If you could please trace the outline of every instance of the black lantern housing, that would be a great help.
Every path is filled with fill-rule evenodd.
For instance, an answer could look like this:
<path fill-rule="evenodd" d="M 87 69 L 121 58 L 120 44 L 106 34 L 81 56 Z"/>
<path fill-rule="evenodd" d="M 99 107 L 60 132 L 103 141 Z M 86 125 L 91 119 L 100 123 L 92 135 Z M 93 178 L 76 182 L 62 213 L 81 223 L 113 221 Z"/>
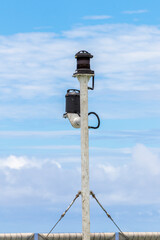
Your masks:
<path fill-rule="evenodd" d="M 88 52 L 84 50 L 79 51 L 78 53 L 76 53 L 75 57 L 77 60 L 77 68 L 74 74 L 74 75 L 79 74 L 94 74 L 94 71 L 90 69 L 90 58 L 93 58 L 93 55 L 92 55 Z"/>
<path fill-rule="evenodd" d="M 80 115 L 80 91 L 76 89 L 68 89 L 67 92 L 66 96 L 65 94 L 66 102 L 66 113 L 76 113 Z"/>
<path fill-rule="evenodd" d="M 81 126 L 80 104 L 80 90 L 74 89 L 68 89 L 66 95 L 65 94 L 66 104 L 65 108 L 66 112 L 63 115 L 64 118 L 68 118 L 71 124 L 74 128 L 80 128 Z M 78 78 L 78 80 L 82 81 L 86 79 L 86 77 L 88 81 L 92 76 L 92 87 L 88 87 L 89 90 L 93 90 L 94 88 L 94 71 L 90 69 L 90 59 L 93 58 L 93 55 L 92 55 L 88 52 L 84 50 L 82 50 L 77 53 L 76 53 L 75 57 L 77 60 L 77 68 L 73 76 Z M 93 115 L 95 115 L 98 121 L 98 122 L 97 126 L 88 126 L 89 129 L 95 129 L 99 128 L 100 124 L 100 120 L 98 115 L 94 112 L 90 112 L 89 114 L 88 112 L 88 116 L 92 114 Z"/>

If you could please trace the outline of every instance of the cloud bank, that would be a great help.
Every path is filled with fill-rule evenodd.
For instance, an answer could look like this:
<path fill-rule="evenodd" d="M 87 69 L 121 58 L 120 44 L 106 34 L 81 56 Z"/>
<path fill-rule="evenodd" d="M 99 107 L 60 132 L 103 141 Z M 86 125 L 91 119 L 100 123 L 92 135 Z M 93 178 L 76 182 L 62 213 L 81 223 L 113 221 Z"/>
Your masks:
<path fill-rule="evenodd" d="M 156 152 L 152 149 L 147 148 L 145 145 L 137 144 L 132 148 L 115 150 L 115 158 L 110 161 L 109 155 L 106 155 L 107 163 L 105 158 L 94 157 L 91 162 L 91 188 L 97 195 L 104 205 L 125 204 L 129 205 L 150 204 L 158 204 L 160 200 L 159 186 L 160 182 L 160 157 L 159 152 Z M 0 202 L 2 205 L 23 204 L 35 204 L 35 202 L 42 204 L 47 203 L 47 204 L 64 202 L 64 199 L 70 201 L 75 193 L 80 190 L 80 161 L 75 162 L 75 163 L 71 168 L 69 164 L 70 160 L 64 157 L 59 158 L 43 159 L 31 158 L 23 156 L 14 156 L 12 155 L 5 158 L 0 158 L 0 180 L 1 184 L 0 193 L 1 197 Z M 122 155 L 127 157 L 124 163 L 119 164 Z M 68 162 L 68 168 L 63 164 Z M 113 155 L 114 150 L 112 150 Z"/>
<path fill-rule="evenodd" d="M 133 117 L 160 116 L 158 105 L 160 100 L 159 96 L 160 86 L 160 68 L 159 64 L 160 50 L 160 31 L 158 27 L 152 26 L 141 26 L 122 24 L 105 24 L 74 28 L 59 35 L 52 33 L 32 33 L 18 34 L 0 37 L 0 51 L 1 55 L 0 64 L 0 118 L 38 118 L 48 116 L 55 119 L 63 111 L 63 107 L 61 103 L 67 88 L 79 88 L 79 83 L 72 78 L 72 73 L 76 70 L 74 54 L 81 49 L 86 49 L 92 53 L 94 57 L 91 64 L 96 74 L 96 93 L 97 105 L 101 105 L 101 101 L 113 103 L 105 118 L 122 118 Z M 134 108 L 136 101 L 140 103 Z M 54 109 L 49 115 L 50 109 Z M 119 108 L 123 112 L 117 112 Z M 134 102 L 133 110 L 131 108 Z"/>

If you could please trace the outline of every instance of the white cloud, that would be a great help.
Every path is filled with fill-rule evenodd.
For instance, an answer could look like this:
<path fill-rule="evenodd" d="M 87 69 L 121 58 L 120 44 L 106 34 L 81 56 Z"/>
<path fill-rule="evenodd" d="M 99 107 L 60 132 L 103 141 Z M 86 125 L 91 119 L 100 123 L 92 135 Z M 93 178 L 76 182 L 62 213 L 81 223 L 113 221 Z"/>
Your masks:
<path fill-rule="evenodd" d="M 41 26 L 37 27 L 34 27 L 35 30 L 43 30 L 46 29 L 44 30 L 48 29 L 52 29 L 54 27 L 50 26 Z"/>
<path fill-rule="evenodd" d="M 138 14 L 147 13 L 149 11 L 145 9 L 141 9 L 143 10 L 135 10 L 127 11 L 123 11 L 124 14 Z"/>
<path fill-rule="evenodd" d="M 41 137 L 55 137 L 70 136 L 79 135 L 80 133 L 80 131 L 68 130 L 65 130 L 61 131 L 0 131 L 0 137 L 34 137 L 32 136 Z M 59 146 L 60 149 L 63 146 Z"/>
<path fill-rule="evenodd" d="M 140 174 L 146 172 L 146 173 L 154 176 L 159 175 L 160 175 L 160 160 L 157 154 L 154 153 L 142 144 L 138 144 L 133 150 L 133 157 L 134 165 L 139 173 Z M 143 172 L 142 170 L 143 168 Z"/>
<path fill-rule="evenodd" d="M 104 204 L 120 204 L 120 203 L 129 205 L 130 204 L 155 204 L 159 202 L 160 198 L 159 190 L 160 178 L 160 156 L 152 150 L 141 144 L 137 144 L 132 150 L 132 155 L 130 155 L 130 161 L 124 164 L 120 164 L 117 166 L 111 165 L 107 163 L 102 165 L 99 165 L 96 173 L 91 175 L 94 179 L 93 184 L 99 196 L 102 200 Z M 97 187 L 99 183 L 99 188 Z"/>
<path fill-rule="evenodd" d="M 53 165 L 54 165 L 59 168 L 61 168 L 61 164 L 55 160 L 53 159 L 42 159 L 40 162 L 38 159 L 34 158 L 29 158 L 25 156 L 20 156 L 10 155 L 9 157 L 5 158 L 1 158 L 0 161 L 0 169 L 8 169 L 12 170 L 12 169 L 16 170 L 29 169 L 35 168 L 39 169 L 44 167 L 42 166 L 49 163 Z"/>
<path fill-rule="evenodd" d="M 92 131 L 89 132 L 91 138 L 102 139 L 108 139 L 127 140 L 132 140 L 136 141 L 137 138 L 141 141 L 147 141 L 145 142 L 152 141 L 159 141 L 160 139 L 160 132 L 158 129 L 144 130 L 114 130 L 106 131 L 99 129 L 100 130 L 96 132 Z M 79 136 L 80 138 L 80 130 L 75 129 L 77 130 L 65 130 L 45 131 L 0 131 L 0 137 L 1 139 L 6 138 L 15 138 L 30 137 L 51 138 L 58 138 L 74 136 Z M 41 147 L 45 149 L 53 149 L 70 148 L 79 149 L 79 145 L 50 145 L 46 145 L 48 144 L 42 146 L 36 145 L 30 147 L 40 149 Z M 98 151 L 102 151 L 102 150 L 106 151 L 110 151 L 111 150 L 107 148 L 97 147 L 91 147 L 91 149 L 94 149 Z M 130 148 L 127 148 L 123 149 L 117 149 L 118 153 L 121 152 L 130 152 Z M 20 148 L 23 146 L 19 146 Z M 26 146 L 26 148 L 28 147 L 30 146 Z"/>
<path fill-rule="evenodd" d="M 28 157 L 23 156 L 19 156 L 19 157 L 12 155 L 8 156 L 10 157 L 0 159 L 0 169 L 11 169 L 20 170 L 26 168 L 41 167 L 41 164 L 36 162 L 34 158 L 30 159 L 26 158 Z"/>
<path fill-rule="evenodd" d="M 112 181 L 114 180 L 115 181 L 118 177 L 119 173 L 119 169 L 114 167 L 109 164 L 104 164 L 106 165 L 100 164 L 98 167 L 101 169 L 103 169 L 109 179 Z"/>
<path fill-rule="evenodd" d="M 38 96 L 42 98 L 56 95 L 58 94 L 59 84 L 62 80 L 61 71 L 65 77 L 69 76 L 69 68 L 72 75 L 71 60 L 66 58 L 66 52 L 67 54 L 67 58 L 70 54 L 68 49 L 75 48 L 76 43 L 69 41 L 71 42 L 64 41 L 60 39 L 55 39 L 54 34 L 48 33 L 30 33 L 28 34 L 17 34 L 12 36 L 6 37 L 1 36 L 0 38 L 1 46 L 0 50 L 2 57 L 0 64 L 1 68 L 0 77 L 1 75 L 1 97 L 5 98 L 8 92 L 8 98 L 14 98 L 19 97 L 23 98 L 28 99 Z M 65 81 L 63 84 L 65 85 Z"/>
<path fill-rule="evenodd" d="M 17 205 L 20 203 L 25 204 L 30 202 L 31 205 L 37 204 L 37 199 L 40 204 L 44 202 L 55 202 L 57 203 L 62 202 L 66 199 L 70 198 L 70 194 L 72 195 L 77 192 L 77 186 L 79 190 L 80 178 L 76 179 L 79 175 L 79 171 L 75 169 L 66 169 L 62 168 L 61 164 L 55 159 L 40 159 L 30 158 L 23 156 L 17 156 L 13 155 L 2 159 L 0 159 L 0 192 L 1 198 L 0 200 L 1 204 L 6 204 L 10 205 L 14 204 Z M 61 198 L 65 195 L 65 197 Z"/>
<path fill-rule="evenodd" d="M 27 162 L 26 161 L 23 157 L 18 157 L 18 158 L 14 156 L 9 156 L 6 160 L 2 166 L 5 167 L 11 168 L 12 169 L 16 169 L 18 170 L 26 166 Z"/>
<path fill-rule="evenodd" d="M 93 16 L 84 16 L 83 19 L 88 20 L 101 20 L 113 18 L 111 16 L 105 15 L 95 15 Z"/>

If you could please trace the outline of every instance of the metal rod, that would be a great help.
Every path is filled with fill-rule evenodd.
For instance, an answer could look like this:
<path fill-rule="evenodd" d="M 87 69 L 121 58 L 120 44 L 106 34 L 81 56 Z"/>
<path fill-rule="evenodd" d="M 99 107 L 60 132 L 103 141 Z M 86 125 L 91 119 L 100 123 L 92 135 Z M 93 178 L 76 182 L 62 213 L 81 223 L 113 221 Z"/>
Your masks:
<path fill-rule="evenodd" d="M 89 144 L 88 123 L 88 82 L 91 76 L 87 74 L 82 74 L 84 75 L 78 75 L 77 77 L 80 83 L 80 105 L 81 125 L 81 186 L 82 206 L 82 240 L 90 240 L 90 199 L 89 178 Z"/>

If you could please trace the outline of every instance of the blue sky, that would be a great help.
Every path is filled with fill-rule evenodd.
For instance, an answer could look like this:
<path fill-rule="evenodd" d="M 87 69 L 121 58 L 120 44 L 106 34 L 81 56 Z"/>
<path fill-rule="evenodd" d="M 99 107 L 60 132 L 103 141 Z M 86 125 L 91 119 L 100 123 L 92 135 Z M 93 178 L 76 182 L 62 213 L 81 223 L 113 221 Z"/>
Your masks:
<path fill-rule="evenodd" d="M 88 1 L 26 0 L 5 0 L 0 3 L 0 128 L 0 211 L 0 232 L 48 232 L 53 225 L 80 189 L 80 131 L 72 128 L 68 121 L 62 118 L 65 108 L 65 95 L 68 88 L 79 88 L 78 80 L 71 77 L 76 67 L 74 56 L 77 51 L 85 48 L 95 56 L 91 61 L 91 67 L 95 72 L 95 90 L 89 92 L 89 110 L 98 113 L 101 119 L 101 127 L 97 130 L 90 130 L 90 187 L 114 219 L 124 231 L 159 231 L 160 211 L 160 129 L 159 125 L 160 113 L 160 31 L 159 2 L 155 0 L 151 1 L 120 1 L 111 0 Z M 74 206 L 55 230 L 55 232 L 81 232 L 81 202 L 79 198 Z M 116 232 L 117 230 L 95 203 L 91 198 L 91 232 Z"/>

